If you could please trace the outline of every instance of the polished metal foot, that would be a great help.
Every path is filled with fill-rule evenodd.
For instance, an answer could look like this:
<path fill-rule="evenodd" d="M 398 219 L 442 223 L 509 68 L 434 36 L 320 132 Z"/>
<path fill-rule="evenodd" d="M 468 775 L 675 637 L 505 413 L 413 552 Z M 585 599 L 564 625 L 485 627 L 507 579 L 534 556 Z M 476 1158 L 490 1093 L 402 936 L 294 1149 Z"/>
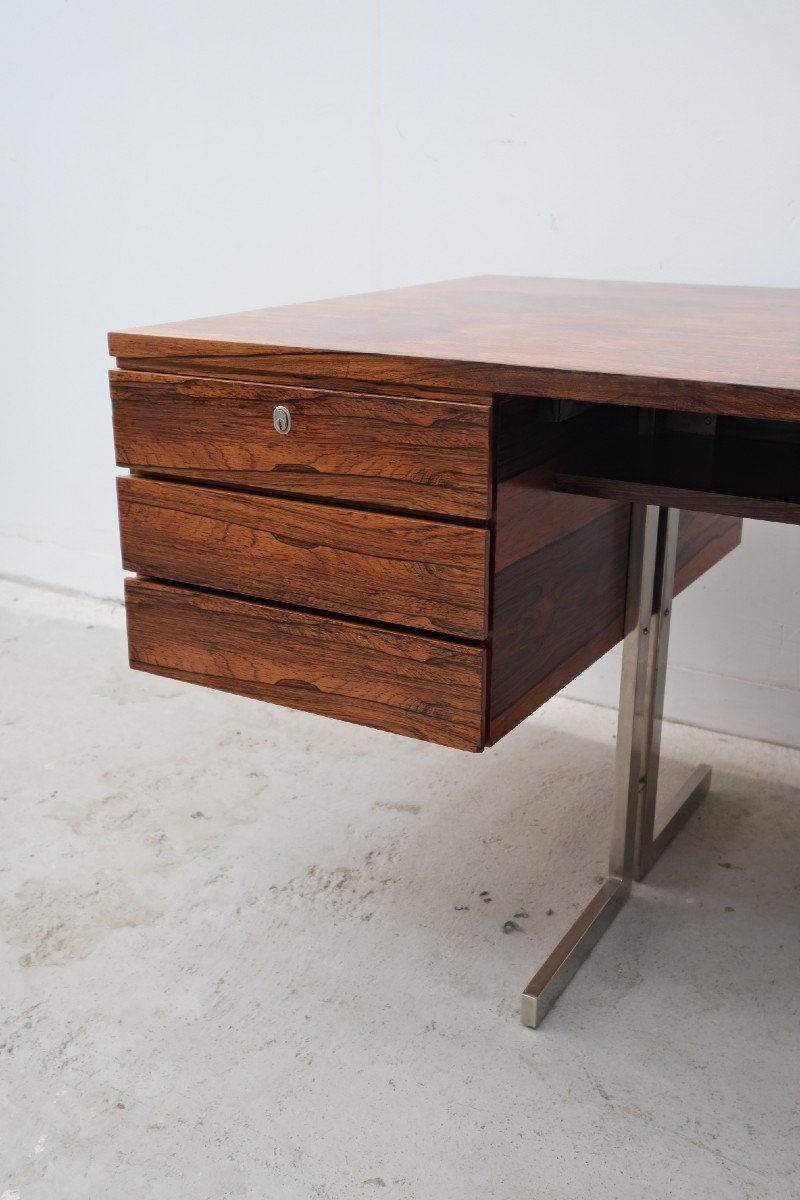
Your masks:
<path fill-rule="evenodd" d="M 521 1002 L 521 1020 L 524 1025 L 536 1029 L 552 1005 L 588 956 L 627 899 L 630 892 L 630 881 L 608 877 L 593 899 L 546 960 L 523 992 Z"/>
<path fill-rule="evenodd" d="M 609 873 L 603 885 L 527 986 L 521 1000 L 521 1023 L 535 1029 L 602 936 L 630 894 L 632 882 L 643 877 L 708 792 L 711 768 L 703 764 L 693 773 L 673 803 L 678 808 L 656 836 L 654 832 L 664 694 L 678 530 L 679 511 L 653 506 L 633 505 L 618 724 L 615 789 Z"/>

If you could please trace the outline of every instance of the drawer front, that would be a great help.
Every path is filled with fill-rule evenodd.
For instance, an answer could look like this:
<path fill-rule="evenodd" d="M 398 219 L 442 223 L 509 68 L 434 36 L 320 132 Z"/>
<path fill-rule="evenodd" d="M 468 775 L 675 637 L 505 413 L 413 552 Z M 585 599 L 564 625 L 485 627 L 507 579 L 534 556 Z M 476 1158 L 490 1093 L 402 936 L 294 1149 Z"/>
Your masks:
<path fill-rule="evenodd" d="M 474 752 L 483 748 L 486 649 L 433 637 L 371 628 L 361 624 L 138 579 L 126 581 L 126 609 L 131 667 Z"/>
<path fill-rule="evenodd" d="M 479 640 L 488 636 L 489 531 L 481 528 L 290 499 L 137 477 L 118 479 L 123 564 L 126 569 L 149 576 L 397 625 Z"/>
<path fill-rule="evenodd" d="M 446 401 L 410 399 L 125 371 L 111 371 L 117 464 L 144 471 L 287 494 L 487 521 L 491 513 L 490 458 L 490 408 Z M 275 430 L 272 412 L 279 405 L 289 409 L 292 427 L 284 435 Z"/>

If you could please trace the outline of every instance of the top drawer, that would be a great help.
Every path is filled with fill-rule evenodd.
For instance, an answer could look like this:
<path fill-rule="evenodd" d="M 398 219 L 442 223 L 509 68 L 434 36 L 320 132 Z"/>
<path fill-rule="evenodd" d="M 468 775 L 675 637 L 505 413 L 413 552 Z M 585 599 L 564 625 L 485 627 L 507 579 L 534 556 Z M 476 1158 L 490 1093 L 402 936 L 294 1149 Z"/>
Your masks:
<path fill-rule="evenodd" d="M 136 470 L 274 492 L 481 520 L 491 516 L 490 453 L 490 408 L 456 402 L 402 398 L 117 370 L 110 373 L 117 463 Z M 273 422 L 273 410 L 280 404 L 289 410 L 292 426 L 287 434 L 278 433 Z"/>

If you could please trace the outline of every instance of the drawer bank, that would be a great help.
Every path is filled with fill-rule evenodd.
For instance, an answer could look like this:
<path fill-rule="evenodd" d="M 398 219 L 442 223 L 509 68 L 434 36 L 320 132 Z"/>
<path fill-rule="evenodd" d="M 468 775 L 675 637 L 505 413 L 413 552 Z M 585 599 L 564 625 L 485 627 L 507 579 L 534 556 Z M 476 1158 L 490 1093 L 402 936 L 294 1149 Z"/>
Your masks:
<path fill-rule="evenodd" d="M 125 585 L 132 666 L 476 752 L 504 735 L 622 638 L 631 504 L 553 492 L 553 472 L 566 451 L 591 442 L 608 411 L 572 412 L 512 397 L 429 399 L 260 384 L 123 370 L 110 373 L 117 461 L 132 472 L 118 480 L 123 567 L 139 576 Z M 680 524 L 677 587 L 688 584 L 738 543 L 741 523 L 735 518 L 685 512 Z M 616 413 L 621 435 L 631 420 Z"/>

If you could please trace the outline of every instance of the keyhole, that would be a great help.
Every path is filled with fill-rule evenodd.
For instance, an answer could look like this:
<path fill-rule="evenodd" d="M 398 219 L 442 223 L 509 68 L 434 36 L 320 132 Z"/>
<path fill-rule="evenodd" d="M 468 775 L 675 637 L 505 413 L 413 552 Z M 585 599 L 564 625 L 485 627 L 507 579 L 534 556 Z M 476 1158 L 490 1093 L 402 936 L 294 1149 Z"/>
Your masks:
<path fill-rule="evenodd" d="M 274 410 L 273 415 L 273 422 L 275 430 L 281 435 L 285 435 L 289 433 L 291 428 L 291 415 L 288 409 L 282 405 L 278 405 Z"/>

